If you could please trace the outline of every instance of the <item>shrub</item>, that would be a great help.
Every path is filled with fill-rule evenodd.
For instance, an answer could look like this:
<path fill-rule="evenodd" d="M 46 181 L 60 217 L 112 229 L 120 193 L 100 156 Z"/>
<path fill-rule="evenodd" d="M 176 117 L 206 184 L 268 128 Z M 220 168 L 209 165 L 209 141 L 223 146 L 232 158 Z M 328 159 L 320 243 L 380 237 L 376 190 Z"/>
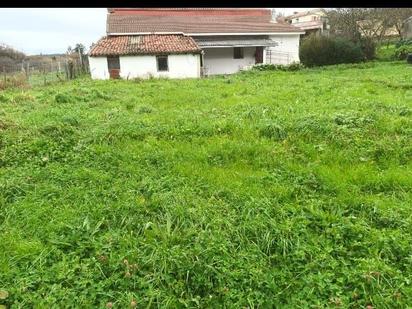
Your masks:
<path fill-rule="evenodd" d="M 404 60 L 407 59 L 408 55 L 408 54 L 412 54 L 412 45 L 403 45 L 399 47 L 395 50 L 395 55 L 396 59 L 400 60 Z"/>
<path fill-rule="evenodd" d="M 274 64 L 259 64 L 253 67 L 253 69 L 261 71 L 273 70 L 286 71 L 297 71 L 302 69 L 306 67 L 302 64 L 297 62 L 294 62 L 288 65 Z"/>
<path fill-rule="evenodd" d="M 300 48 L 300 57 L 301 61 L 304 65 L 309 67 L 345 63 L 356 63 L 361 61 L 365 58 L 359 45 L 357 45 L 346 39 L 338 37 L 312 36 L 304 40 Z"/>
<path fill-rule="evenodd" d="M 74 100 L 73 99 L 69 94 L 63 93 L 58 93 L 55 97 L 55 101 L 58 103 L 70 103 Z"/>
<path fill-rule="evenodd" d="M 408 45 L 412 45 L 412 39 L 402 39 L 398 41 L 395 45 L 396 48 L 398 48 L 402 46 Z"/>
<path fill-rule="evenodd" d="M 374 40 L 370 38 L 365 37 L 360 40 L 360 46 L 364 56 L 366 60 L 372 60 L 376 58 L 376 44 Z"/>

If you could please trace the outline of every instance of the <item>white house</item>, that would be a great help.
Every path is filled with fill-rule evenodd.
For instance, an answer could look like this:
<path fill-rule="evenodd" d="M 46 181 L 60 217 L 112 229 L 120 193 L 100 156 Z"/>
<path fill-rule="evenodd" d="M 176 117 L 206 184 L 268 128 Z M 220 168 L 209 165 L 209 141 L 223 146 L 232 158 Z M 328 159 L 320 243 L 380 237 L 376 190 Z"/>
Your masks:
<path fill-rule="evenodd" d="M 104 79 L 121 77 L 125 79 L 134 78 L 162 77 L 175 78 L 194 78 L 200 76 L 201 60 L 201 50 L 195 41 L 191 37 L 177 34 L 149 34 L 145 35 L 136 35 L 108 36 L 101 39 L 91 50 L 89 54 L 89 65 L 92 78 L 97 79 Z"/>
<path fill-rule="evenodd" d="M 300 29 L 304 30 L 306 35 L 313 34 L 317 34 L 328 35 L 330 27 L 328 18 L 326 12 L 322 9 L 314 9 L 309 11 L 301 12 L 296 12 L 292 15 L 287 16 L 284 18 L 286 22 L 300 28 Z"/>
<path fill-rule="evenodd" d="M 299 61 L 299 37 L 305 33 L 301 29 L 285 23 L 278 23 L 272 18 L 271 9 L 234 9 L 212 8 L 122 8 L 120 9 L 108 9 L 107 22 L 107 36 L 99 40 L 91 49 L 89 56 L 90 71 L 93 79 L 150 77 L 189 78 L 215 74 L 231 74 L 260 63 L 287 64 Z"/>

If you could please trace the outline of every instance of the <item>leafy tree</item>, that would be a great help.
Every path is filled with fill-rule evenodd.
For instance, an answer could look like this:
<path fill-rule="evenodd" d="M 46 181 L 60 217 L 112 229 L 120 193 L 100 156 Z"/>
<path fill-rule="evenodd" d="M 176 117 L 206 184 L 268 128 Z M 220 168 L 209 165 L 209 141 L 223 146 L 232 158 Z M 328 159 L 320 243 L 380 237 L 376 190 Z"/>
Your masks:
<path fill-rule="evenodd" d="M 85 51 L 85 49 L 86 49 L 84 45 L 80 43 L 79 43 L 77 44 L 76 44 L 74 49 L 72 50 L 75 52 L 81 54 L 79 55 L 84 55 Z"/>

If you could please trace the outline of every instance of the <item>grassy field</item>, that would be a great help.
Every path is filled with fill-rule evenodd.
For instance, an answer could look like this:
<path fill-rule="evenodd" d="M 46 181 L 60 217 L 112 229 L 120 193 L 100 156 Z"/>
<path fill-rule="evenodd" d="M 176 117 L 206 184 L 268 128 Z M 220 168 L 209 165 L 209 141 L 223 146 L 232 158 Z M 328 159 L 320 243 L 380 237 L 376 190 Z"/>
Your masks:
<path fill-rule="evenodd" d="M 246 72 L 232 76 L 193 80 L 97 81 L 85 79 L 26 90 L 8 90 L 0 93 L 0 289 L 8 292 L 8 297 L 0 302 L 12 308 L 103 308 L 110 302 L 114 308 L 126 308 L 137 303 L 137 308 L 334 308 L 405 308 L 412 302 L 412 67 L 402 61 L 338 66 L 292 72 Z"/>

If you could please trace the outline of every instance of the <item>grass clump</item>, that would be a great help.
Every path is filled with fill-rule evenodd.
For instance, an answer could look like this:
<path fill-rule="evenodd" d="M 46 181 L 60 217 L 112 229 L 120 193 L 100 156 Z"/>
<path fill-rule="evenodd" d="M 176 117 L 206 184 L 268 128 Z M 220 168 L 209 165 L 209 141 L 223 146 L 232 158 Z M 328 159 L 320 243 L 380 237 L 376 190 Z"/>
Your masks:
<path fill-rule="evenodd" d="M 254 66 L 253 69 L 259 71 L 278 71 L 276 70 L 283 71 L 297 71 L 301 70 L 305 68 L 303 64 L 297 62 L 287 65 L 265 64 L 259 64 Z"/>
<path fill-rule="evenodd" d="M 275 140 L 276 141 L 281 141 L 287 138 L 287 133 L 286 131 L 280 124 L 276 123 L 264 123 L 259 129 L 259 134 L 260 136 Z"/>
<path fill-rule="evenodd" d="M 341 65 L 288 72 L 251 70 L 226 77 L 218 76 L 195 80 L 145 80 L 140 82 L 121 80 L 95 81 L 85 78 L 27 90 L 9 89 L 1 93 L 0 118 L 0 291 L 4 291 L 0 304 L 9 307 L 57 308 L 61 307 L 104 308 L 152 307 L 171 308 L 327 308 L 339 306 L 343 308 L 405 308 L 412 303 L 412 262 L 410 248 L 412 241 L 411 193 L 412 153 L 412 98 L 409 65 L 399 62 L 376 62 L 372 65 Z"/>
<path fill-rule="evenodd" d="M 59 93 L 55 95 L 55 99 L 56 103 L 72 103 L 74 101 L 71 95 L 70 95 L 66 93 Z"/>

